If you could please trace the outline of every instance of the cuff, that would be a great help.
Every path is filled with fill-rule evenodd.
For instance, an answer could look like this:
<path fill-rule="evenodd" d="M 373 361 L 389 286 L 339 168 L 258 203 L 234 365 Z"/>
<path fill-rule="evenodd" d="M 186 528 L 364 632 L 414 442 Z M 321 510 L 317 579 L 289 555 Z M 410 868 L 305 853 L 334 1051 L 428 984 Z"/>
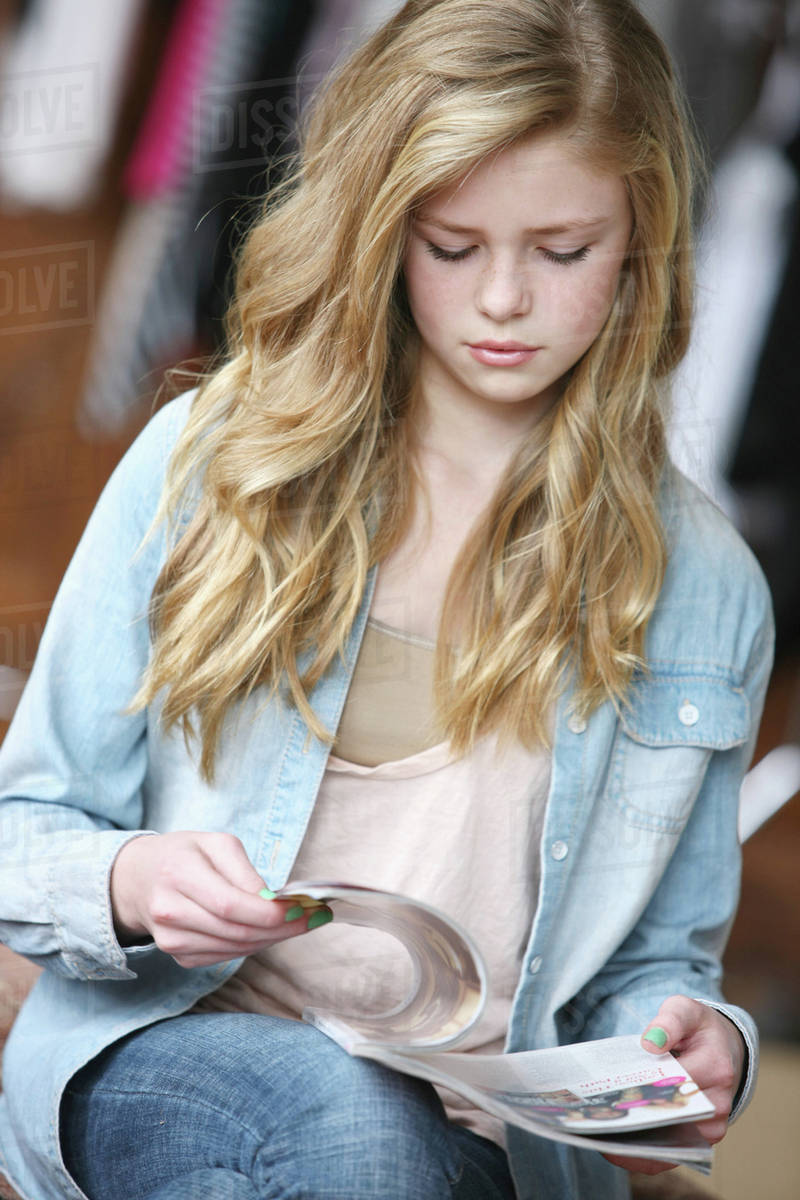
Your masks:
<path fill-rule="evenodd" d="M 127 842 L 151 831 L 109 831 L 80 835 L 74 839 L 49 881 L 49 889 L 53 923 L 66 975 L 84 980 L 129 979 L 136 977 L 124 948 L 119 945 L 114 926 L 110 897 L 110 882 L 111 870 L 118 853 Z"/>
<path fill-rule="evenodd" d="M 719 1012 L 735 1025 L 742 1037 L 745 1045 L 745 1060 L 739 1085 L 734 1097 L 729 1123 L 733 1123 L 749 1104 L 755 1088 L 759 1059 L 759 1037 L 757 1028 L 751 1016 L 744 1010 L 735 1006 L 714 1002 L 698 997 L 698 1001 Z"/>

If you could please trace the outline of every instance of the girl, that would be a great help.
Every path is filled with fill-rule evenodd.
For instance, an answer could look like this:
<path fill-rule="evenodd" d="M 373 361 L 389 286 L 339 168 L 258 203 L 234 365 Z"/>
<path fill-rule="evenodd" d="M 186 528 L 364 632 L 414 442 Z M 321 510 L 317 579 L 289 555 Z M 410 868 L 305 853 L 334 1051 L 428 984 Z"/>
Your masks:
<path fill-rule="evenodd" d="M 7 1173 L 32 1200 L 82 1196 L 375 1198 L 626 1197 L 631 1166 L 503 1129 L 459 1099 L 347 1055 L 297 1018 L 304 1002 L 391 1002 L 394 956 L 316 910 L 272 896 L 291 877 L 336 878 L 413 894 L 457 916 L 488 955 L 493 988 L 488 1014 L 467 1048 L 517 1050 L 641 1030 L 648 1049 L 673 1049 L 717 1107 L 701 1132 L 715 1143 L 750 1095 L 756 1064 L 755 1027 L 719 994 L 720 958 L 737 899 L 736 807 L 771 667 L 769 599 L 754 560 L 720 514 L 668 465 L 664 447 L 663 384 L 688 342 L 692 158 L 683 110 L 664 48 L 629 0 L 411 0 L 335 75 L 315 104 L 295 176 L 254 225 L 240 260 L 227 361 L 195 390 L 163 408 L 139 437 L 107 486 L 63 583 L 0 764 L 3 827 L 2 928 L 7 943 L 46 968 L 16 1023 L 5 1056 L 0 1138 Z"/>

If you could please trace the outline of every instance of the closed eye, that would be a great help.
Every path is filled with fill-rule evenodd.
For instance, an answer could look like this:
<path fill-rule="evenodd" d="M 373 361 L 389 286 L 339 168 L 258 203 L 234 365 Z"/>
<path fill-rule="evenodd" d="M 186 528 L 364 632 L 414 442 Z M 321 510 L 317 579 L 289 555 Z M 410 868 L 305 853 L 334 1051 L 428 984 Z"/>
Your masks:
<path fill-rule="evenodd" d="M 540 252 L 547 260 L 561 266 L 568 266 L 585 260 L 588 256 L 590 249 L 587 245 L 575 251 L 567 253 L 560 253 L 541 247 Z M 461 262 L 473 254 L 478 247 L 470 246 L 457 251 L 450 251 L 430 242 L 426 242 L 426 249 L 436 260 L 448 262 Z"/>
<path fill-rule="evenodd" d="M 547 260 L 564 266 L 583 261 L 586 259 L 589 253 L 589 247 L 585 246 L 577 251 L 561 254 L 542 247 L 540 252 Z"/>
<path fill-rule="evenodd" d="M 430 242 L 426 242 L 427 249 L 434 258 L 441 261 L 454 262 L 462 261 L 471 255 L 477 247 L 472 246 L 456 251 L 449 251 Z"/>

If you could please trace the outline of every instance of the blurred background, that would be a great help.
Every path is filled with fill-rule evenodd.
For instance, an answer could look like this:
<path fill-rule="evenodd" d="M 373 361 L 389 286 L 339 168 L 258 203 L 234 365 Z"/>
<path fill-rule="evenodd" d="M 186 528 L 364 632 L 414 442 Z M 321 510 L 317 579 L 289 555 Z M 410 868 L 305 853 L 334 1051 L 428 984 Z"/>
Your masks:
<path fill-rule="evenodd" d="M 232 257 L 268 181 L 277 178 L 304 101 L 328 66 L 401 4 L 389 0 L 0 0 L 0 738 L 31 666 L 53 595 L 107 475 L 146 420 L 167 368 L 196 368 L 220 349 Z M 778 653 L 756 757 L 742 797 L 743 888 L 726 960 L 727 995 L 755 1013 L 764 1037 L 764 1069 L 755 1101 L 720 1150 L 709 1187 L 725 1200 L 790 1200 L 800 1194 L 800 1148 L 796 1134 L 800 1060 L 800 549 L 800 0 L 639 0 L 666 39 L 684 79 L 712 169 L 712 188 L 700 223 L 698 319 L 691 350 L 675 381 L 671 448 L 678 463 L 726 510 L 759 557 L 773 590 L 778 628 Z M 0 947 L 0 1038 L 32 978 L 32 968 Z"/>

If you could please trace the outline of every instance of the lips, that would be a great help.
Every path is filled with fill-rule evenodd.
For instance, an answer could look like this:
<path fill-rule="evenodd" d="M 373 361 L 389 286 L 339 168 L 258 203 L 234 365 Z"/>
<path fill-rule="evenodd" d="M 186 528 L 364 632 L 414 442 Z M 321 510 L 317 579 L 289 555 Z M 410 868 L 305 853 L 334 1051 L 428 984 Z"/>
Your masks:
<path fill-rule="evenodd" d="M 500 342 L 492 340 L 467 345 L 471 354 L 477 361 L 486 365 L 511 367 L 520 365 L 529 361 L 538 351 L 539 347 L 531 347 L 519 342 L 513 341 Z"/>
<path fill-rule="evenodd" d="M 515 341 L 510 341 L 502 342 L 490 340 L 486 340 L 479 343 L 470 344 L 473 349 L 483 349 L 500 352 L 509 352 L 531 351 L 537 348 Z"/>

